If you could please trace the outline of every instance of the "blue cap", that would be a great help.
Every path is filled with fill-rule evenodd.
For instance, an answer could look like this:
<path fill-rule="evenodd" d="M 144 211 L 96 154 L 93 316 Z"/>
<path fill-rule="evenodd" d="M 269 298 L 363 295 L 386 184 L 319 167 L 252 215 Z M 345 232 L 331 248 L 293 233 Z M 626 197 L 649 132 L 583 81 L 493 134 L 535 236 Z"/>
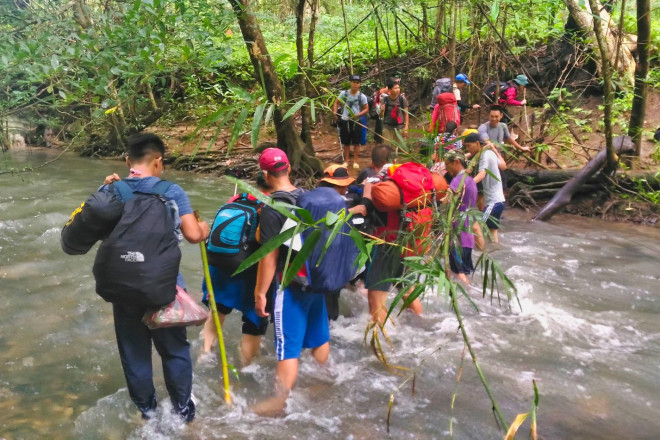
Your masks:
<path fill-rule="evenodd" d="M 455 80 L 464 82 L 467 84 L 471 84 L 466 75 L 462 73 L 460 73 L 456 75 Z"/>

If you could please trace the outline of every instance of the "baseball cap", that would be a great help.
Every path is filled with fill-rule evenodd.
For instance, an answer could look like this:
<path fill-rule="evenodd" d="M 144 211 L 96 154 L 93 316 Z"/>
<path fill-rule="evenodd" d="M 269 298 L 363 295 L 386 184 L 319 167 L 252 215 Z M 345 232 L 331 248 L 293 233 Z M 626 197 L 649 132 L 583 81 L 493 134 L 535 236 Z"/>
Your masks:
<path fill-rule="evenodd" d="M 456 75 L 455 80 L 464 82 L 469 85 L 471 83 L 468 79 L 466 75 L 464 73 L 460 73 Z"/>
<path fill-rule="evenodd" d="M 465 157 L 465 153 L 462 151 L 458 149 L 453 149 L 455 150 L 450 150 L 445 153 L 444 158 L 445 160 L 452 161 L 461 160 L 459 161 L 465 162 L 466 158 Z"/>
<path fill-rule="evenodd" d="M 469 143 L 480 142 L 480 137 L 478 133 L 470 133 L 464 138 L 463 143 Z"/>
<path fill-rule="evenodd" d="M 356 180 L 349 176 L 348 169 L 339 165 L 335 164 L 328 167 L 324 170 L 324 177 L 320 180 L 334 185 L 341 186 L 348 186 Z"/>
<path fill-rule="evenodd" d="M 259 166 L 261 170 L 268 172 L 273 172 L 280 171 L 286 169 L 289 165 L 289 161 L 287 156 L 285 152 L 278 148 L 271 148 L 264 149 L 259 158 Z"/>
<path fill-rule="evenodd" d="M 529 84 L 529 83 L 528 79 L 526 75 L 520 74 L 513 81 L 522 86 L 525 86 Z"/>
<path fill-rule="evenodd" d="M 350 75 L 349 77 L 349 81 L 353 82 L 354 81 L 361 82 L 361 77 L 358 75 Z"/>

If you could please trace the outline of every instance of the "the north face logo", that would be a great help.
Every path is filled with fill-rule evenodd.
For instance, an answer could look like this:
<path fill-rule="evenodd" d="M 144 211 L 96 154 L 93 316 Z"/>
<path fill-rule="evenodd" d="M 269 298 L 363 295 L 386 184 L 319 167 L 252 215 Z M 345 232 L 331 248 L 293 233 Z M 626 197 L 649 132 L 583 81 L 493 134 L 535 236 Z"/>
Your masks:
<path fill-rule="evenodd" d="M 144 255 L 140 252 L 133 252 L 129 251 L 124 255 L 120 255 L 121 260 L 122 259 L 126 262 L 144 262 L 145 260 Z"/>

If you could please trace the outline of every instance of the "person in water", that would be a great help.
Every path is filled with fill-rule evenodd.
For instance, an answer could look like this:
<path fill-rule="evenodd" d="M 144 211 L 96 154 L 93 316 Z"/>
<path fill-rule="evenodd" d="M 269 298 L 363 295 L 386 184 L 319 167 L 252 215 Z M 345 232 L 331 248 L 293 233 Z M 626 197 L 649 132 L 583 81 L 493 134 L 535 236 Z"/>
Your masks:
<path fill-rule="evenodd" d="M 150 418 L 157 406 L 156 392 L 153 381 L 152 364 L 152 342 L 161 357 L 166 387 L 169 393 L 174 411 L 185 421 L 189 422 L 194 419 L 196 410 L 192 394 L 192 363 L 190 353 L 190 344 L 188 340 L 185 327 L 160 328 L 151 330 L 141 321 L 146 310 L 144 306 L 113 303 L 114 324 L 119 353 L 130 397 L 146 419 Z M 148 191 L 159 181 L 164 169 L 163 158 L 166 149 L 163 142 L 155 133 L 132 135 L 127 142 L 127 155 L 126 162 L 130 172 L 128 178 L 124 179 L 133 190 Z M 193 212 L 188 196 L 179 185 L 173 184 L 164 194 L 165 199 L 176 203 L 180 220 L 180 231 L 189 243 L 199 243 L 204 241 L 209 234 L 209 225 L 205 222 L 198 222 Z M 106 177 L 102 191 L 108 191 L 111 183 L 122 179 L 116 173 Z M 185 288 L 183 278 L 179 272 L 177 284 Z"/>
<path fill-rule="evenodd" d="M 268 325 L 268 319 L 256 315 L 253 295 L 256 282 L 256 265 L 235 276 L 221 268 L 210 265 L 209 270 L 220 323 L 223 327 L 226 316 L 236 309 L 242 313 L 242 333 L 239 351 L 241 365 L 245 366 L 250 364 L 252 360 L 260 351 L 262 337 L 266 332 Z M 210 353 L 212 348 L 217 343 L 217 331 L 213 317 L 209 315 L 202 331 L 204 353 Z M 258 188 L 265 194 L 269 193 L 270 189 L 265 180 L 264 175 L 260 174 L 256 181 Z M 208 290 L 205 279 L 202 287 L 204 294 L 204 303 L 208 302 Z M 227 202 L 231 203 L 241 195 L 236 195 Z"/>
<path fill-rule="evenodd" d="M 321 364 L 327 363 L 330 347 L 329 342 L 330 336 L 325 297 L 322 293 L 308 292 L 293 282 L 282 289 L 280 282 L 287 258 L 288 247 L 282 245 L 263 257 L 258 263 L 257 280 L 254 292 L 256 314 L 263 318 L 274 314 L 275 346 L 278 363 L 276 370 L 276 395 L 252 408 L 256 413 L 264 415 L 274 415 L 282 413 L 291 390 L 296 382 L 300 355 L 303 349 L 309 348 L 315 360 Z M 291 168 L 288 158 L 282 150 L 275 148 L 269 148 L 263 151 L 259 159 L 259 164 L 267 183 L 272 189 L 271 195 L 274 200 L 290 203 L 303 192 L 294 186 L 289 179 Z M 263 244 L 280 234 L 287 218 L 267 204 L 261 211 L 257 240 Z M 275 292 L 272 311 L 267 311 L 267 296 Z"/>

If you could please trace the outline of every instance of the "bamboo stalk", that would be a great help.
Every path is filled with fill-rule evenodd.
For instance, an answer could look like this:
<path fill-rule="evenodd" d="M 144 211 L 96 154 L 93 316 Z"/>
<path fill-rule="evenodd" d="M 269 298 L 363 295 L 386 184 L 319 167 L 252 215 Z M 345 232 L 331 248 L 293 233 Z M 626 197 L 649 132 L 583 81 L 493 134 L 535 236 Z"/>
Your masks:
<path fill-rule="evenodd" d="M 344 25 L 345 35 L 346 40 L 347 44 L 348 56 L 349 54 L 350 74 L 352 75 L 354 74 L 352 54 L 351 52 L 349 34 L 346 17 L 344 4 L 344 0 L 341 0 L 341 6 Z"/>

